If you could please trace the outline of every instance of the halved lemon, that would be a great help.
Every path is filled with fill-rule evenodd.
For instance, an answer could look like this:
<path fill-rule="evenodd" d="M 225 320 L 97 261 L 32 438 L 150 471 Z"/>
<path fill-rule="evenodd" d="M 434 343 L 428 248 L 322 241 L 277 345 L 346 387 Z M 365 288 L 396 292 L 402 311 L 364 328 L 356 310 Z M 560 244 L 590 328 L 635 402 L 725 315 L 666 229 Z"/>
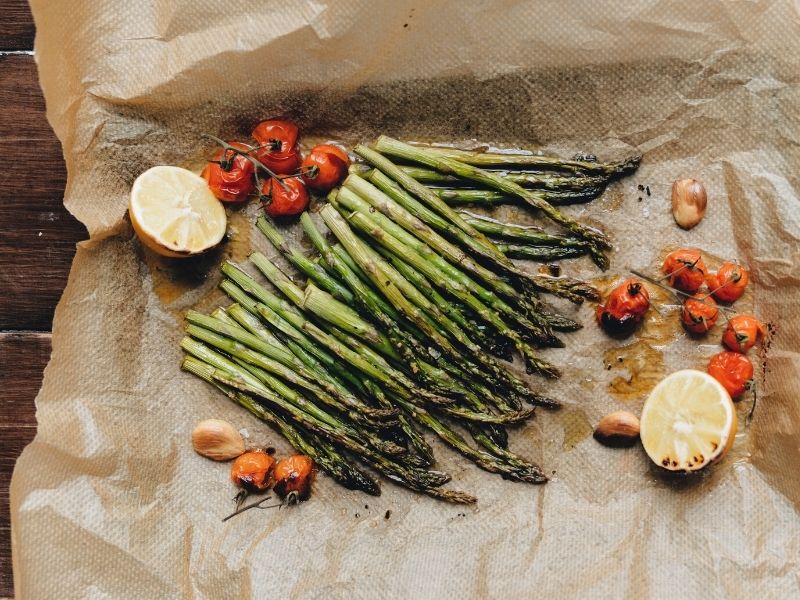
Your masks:
<path fill-rule="evenodd" d="M 132 187 L 129 208 L 130 217 L 135 233 L 148 248 L 161 255 L 172 257 L 186 257 L 201 253 L 218 244 L 225 235 L 227 220 L 224 206 L 213 194 L 204 179 L 191 171 L 176 166 L 155 166 L 142 173 L 135 181 Z"/>
<path fill-rule="evenodd" d="M 718 381 L 706 373 L 698 370 L 680 370 L 666 377 L 653 389 L 646 401 L 641 414 L 640 436 L 646 453 L 660 467 L 673 471 L 696 471 L 722 458 L 733 444 L 737 423 L 736 414 L 733 403 L 727 391 Z"/>

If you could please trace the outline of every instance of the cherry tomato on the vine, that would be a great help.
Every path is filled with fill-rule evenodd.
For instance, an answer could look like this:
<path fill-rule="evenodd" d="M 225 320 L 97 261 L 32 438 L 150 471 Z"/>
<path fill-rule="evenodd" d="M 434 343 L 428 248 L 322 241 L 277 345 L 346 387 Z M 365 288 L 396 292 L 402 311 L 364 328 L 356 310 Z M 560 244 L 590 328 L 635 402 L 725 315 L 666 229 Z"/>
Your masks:
<path fill-rule="evenodd" d="M 305 185 L 298 177 L 291 177 L 281 179 L 271 178 L 265 181 L 261 189 L 263 207 L 269 216 L 276 217 L 293 216 L 302 213 L 307 207 L 309 203 L 309 197 Z"/>
<path fill-rule="evenodd" d="M 668 278 L 669 285 L 687 293 L 694 294 L 702 285 L 705 281 L 707 270 L 701 255 L 698 251 L 689 249 L 680 249 L 671 253 L 666 257 L 661 270 Z"/>
<path fill-rule="evenodd" d="M 298 127 L 291 122 L 280 120 L 265 120 L 258 124 L 251 133 L 252 137 L 258 142 L 259 147 L 251 154 L 275 174 L 293 174 L 299 167 L 302 160 L 297 142 L 299 131 Z"/>
<path fill-rule="evenodd" d="M 732 316 L 728 321 L 727 326 L 722 338 L 723 344 L 731 350 L 736 352 L 745 353 L 756 344 L 758 340 L 766 334 L 766 329 L 763 323 L 751 315 L 743 314 Z"/>
<path fill-rule="evenodd" d="M 746 356 L 737 352 L 724 351 L 712 356 L 708 365 L 708 373 L 723 385 L 733 399 L 742 395 L 750 386 L 753 378 L 754 370 L 752 363 Z"/>
<path fill-rule="evenodd" d="M 316 191 L 324 193 L 328 192 L 341 182 L 347 175 L 350 160 L 346 153 L 339 147 L 332 145 L 325 144 L 314 147 L 302 163 L 303 179 L 310 188 Z"/>
<path fill-rule="evenodd" d="M 281 459 L 276 465 L 274 471 L 274 491 L 283 498 L 292 493 L 296 494 L 298 500 L 304 500 L 309 497 L 312 483 L 315 475 L 313 459 L 305 455 L 294 455 Z"/>
<path fill-rule="evenodd" d="M 650 305 L 648 291 L 641 282 L 634 278 L 630 278 L 612 290 L 603 304 L 598 305 L 596 315 L 599 323 L 608 333 L 616 335 L 625 335 L 630 333 L 642 320 Z"/>
<path fill-rule="evenodd" d="M 254 173 L 254 165 L 249 159 L 228 149 L 219 149 L 214 155 L 211 162 L 206 165 L 201 174 L 207 181 L 212 192 L 218 199 L 224 202 L 243 202 L 255 190 Z M 229 145 L 235 148 L 246 152 L 250 149 L 246 144 L 230 141 Z"/>
<path fill-rule="evenodd" d="M 681 313 L 681 320 L 685 328 L 692 333 L 707 333 L 715 324 L 719 314 L 719 310 L 713 298 L 707 294 L 697 294 L 685 300 Z"/>
<path fill-rule="evenodd" d="M 731 262 L 725 262 L 716 272 L 708 274 L 707 278 L 707 284 L 716 299 L 725 302 L 733 302 L 737 300 L 742 296 L 749 281 L 749 275 L 746 269 L 735 263 Z"/>

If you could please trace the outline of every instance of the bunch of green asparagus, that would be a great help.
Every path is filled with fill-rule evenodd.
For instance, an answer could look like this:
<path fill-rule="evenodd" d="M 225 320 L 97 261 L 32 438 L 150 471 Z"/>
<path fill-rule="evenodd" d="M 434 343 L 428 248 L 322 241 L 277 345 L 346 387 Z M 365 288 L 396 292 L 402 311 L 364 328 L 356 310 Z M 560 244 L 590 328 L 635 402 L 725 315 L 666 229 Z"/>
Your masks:
<path fill-rule="evenodd" d="M 240 266 L 225 263 L 221 287 L 235 303 L 210 315 L 188 311 L 183 368 L 217 387 L 232 400 L 278 429 L 298 451 L 308 455 L 327 473 L 348 488 L 379 494 L 379 484 L 358 460 L 407 488 L 452 502 L 475 502 L 474 496 L 442 487 L 451 477 L 433 469 L 434 455 L 420 428 L 428 429 L 479 467 L 512 480 L 541 484 L 547 480 L 539 466 L 509 450 L 506 427 L 533 417 L 535 406 L 556 407 L 559 403 L 534 390 L 501 363 L 516 349 L 529 371 L 555 378 L 559 370 L 539 356 L 540 347 L 564 345 L 555 332 L 575 330 L 580 325 L 545 306 L 539 294 L 554 294 L 576 302 L 597 297 L 594 288 L 579 280 L 530 274 L 508 259 L 538 247 L 552 252 L 547 260 L 588 252 L 602 264 L 609 244 L 603 233 L 569 219 L 539 195 L 469 163 L 486 159 L 477 154 L 453 156 L 438 149 L 414 147 L 382 136 L 373 149 L 360 145 L 354 151 L 371 166 L 370 171 L 354 172 L 333 192 L 319 214 L 330 236 L 305 212 L 300 223 L 318 255 L 311 258 L 289 243 L 264 216 L 256 224 L 282 256 L 308 279 L 302 288 L 261 252 L 250 255 L 250 262 L 279 294 L 266 287 Z M 567 229 L 569 234 L 548 234 L 536 228 L 497 223 L 477 215 L 457 211 L 390 157 L 424 164 L 440 175 L 469 178 L 518 196 Z M 549 168 L 561 168 L 577 178 L 607 178 L 627 167 L 547 158 Z M 489 236 L 512 241 L 497 244 Z"/>

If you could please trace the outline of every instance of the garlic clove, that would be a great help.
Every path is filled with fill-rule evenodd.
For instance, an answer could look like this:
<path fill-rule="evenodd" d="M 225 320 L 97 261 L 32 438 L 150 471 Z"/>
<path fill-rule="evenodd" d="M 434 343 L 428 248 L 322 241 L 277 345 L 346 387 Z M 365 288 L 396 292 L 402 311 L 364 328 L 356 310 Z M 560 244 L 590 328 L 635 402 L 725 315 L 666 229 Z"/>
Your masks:
<path fill-rule="evenodd" d="M 707 195 L 704 185 L 698 180 L 690 178 L 674 181 L 672 188 L 672 210 L 674 218 L 677 224 L 684 229 L 690 229 L 697 225 L 703 218 L 705 214 L 707 205 Z"/>
<path fill-rule="evenodd" d="M 198 423 L 192 433 L 192 444 L 194 449 L 198 454 L 217 461 L 226 461 L 237 457 L 245 451 L 244 440 L 237 430 L 229 423 L 223 420 L 215 419 L 207 419 Z"/>
<path fill-rule="evenodd" d="M 639 435 L 640 427 L 639 419 L 634 415 L 627 411 L 615 411 L 603 417 L 598 424 L 594 432 L 594 437 L 600 442 L 606 445 L 613 446 L 626 446 L 634 444 Z"/>

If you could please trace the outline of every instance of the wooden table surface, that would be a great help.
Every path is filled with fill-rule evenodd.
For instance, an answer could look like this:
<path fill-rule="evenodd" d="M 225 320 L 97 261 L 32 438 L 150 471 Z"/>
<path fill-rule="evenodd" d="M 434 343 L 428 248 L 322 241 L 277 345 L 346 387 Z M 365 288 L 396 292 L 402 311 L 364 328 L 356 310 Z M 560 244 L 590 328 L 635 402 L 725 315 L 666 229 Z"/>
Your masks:
<path fill-rule="evenodd" d="M 34 399 L 40 387 L 43 370 L 49 358 L 52 320 L 54 309 L 66 283 L 76 243 L 87 237 L 86 229 L 62 207 L 66 173 L 60 145 L 47 121 L 33 54 L 34 25 L 26 0 L 4 0 L 0 20 L 0 203 L 0 362 L 4 367 L 0 372 L 0 483 L 0 599 L 13 597 L 8 489 L 15 460 L 36 432 Z"/>

